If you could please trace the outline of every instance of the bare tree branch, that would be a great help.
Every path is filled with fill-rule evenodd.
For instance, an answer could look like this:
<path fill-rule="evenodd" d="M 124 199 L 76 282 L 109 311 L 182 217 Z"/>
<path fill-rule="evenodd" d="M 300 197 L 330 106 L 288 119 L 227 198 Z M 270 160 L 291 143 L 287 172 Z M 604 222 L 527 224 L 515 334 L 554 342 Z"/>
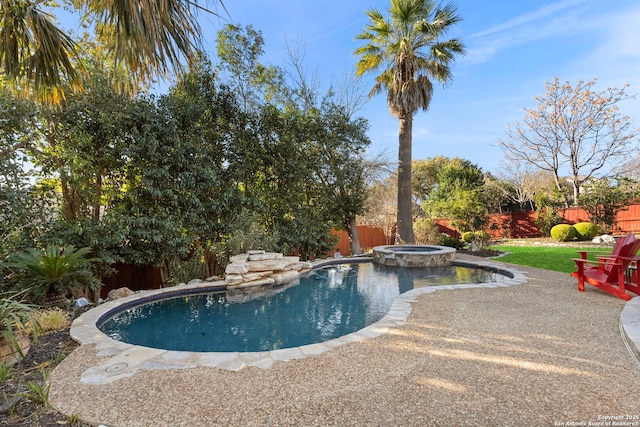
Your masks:
<path fill-rule="evenodd" d="M 633 98 L 625 93 L 625 88 L 608 88 L 599 92 L 594 91 L 595 79 L 588 82 L 580 81 L 573 87 L 568 81 L 562 85 L 556 77 L 552 82 L 546 82 L 546 94 L 536 98 L 538 104 L 535 109 L 525 109 L 525 118 L 507 131 L 508 140 L 499 140 L 498 144 L 509 159 L 525 161 L 540 169 L 553 173 L 557 189 L 561 189 L 560 176 L 561 168 L 565 166 L 569 168 L 574 204 L 577 199 L 581 184 L 597 174 L 607 170 L 617 170 L 633 151 L 639 131 L 632 127 L 630 118 L 622 114 L 618 107 L 619 102 Z"/>

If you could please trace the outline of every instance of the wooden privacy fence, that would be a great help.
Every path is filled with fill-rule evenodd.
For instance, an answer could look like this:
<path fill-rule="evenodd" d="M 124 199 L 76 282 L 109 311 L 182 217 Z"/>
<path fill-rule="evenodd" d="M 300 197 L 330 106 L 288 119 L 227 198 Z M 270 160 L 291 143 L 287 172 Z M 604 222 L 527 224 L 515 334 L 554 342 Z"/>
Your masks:
<path fill-rule="evenodd" d="M 536 215 L 536 211 L 528 211 L 524 212 L 511 212 L 503 214 L 495 214 L 489 215 L 489 222 L 485 229 L 494 239 L 501 238 L 524 238 L 539 237 L 543 236 L 539 229 L 535 223 Z M 640 232 L 640 204 L 632 204 L 625 210 L 618 213 L 616 219 L 616 225 L 612 232 L 614 234 L 623 234 Z M 560 210 L 557 212 L 565 221 L 565 223 L 572 224 L 585 221 L 589 221 L 589 215 L 585 210 L 579 207 L 574 207 Z M 442 227 L 449 227 L 450 223 L 449 219 L 439 219 L 435 221 Z M 448 230 L 444 229 L 442 231 L 453 236 L 458 237 L 457 233 L 453 233 Z"/>
<path fill-rule="evenodd" d="M 640 204 L 633 204 L 623 211 L 618 212 L 616 219 L 616 227 L 611 231 L 615 234 L 623 234 L 640 232 Z M 560 210 L 559 214 L 565 219 L 567 223 L 574 224 L 578 222 L 589 220 L 588 214 L 582 209 L 578 207 Z"/>
<path fill-rule="evenodd" d="M 511 212 L 503 214 L 495 214 L 489 215 L 489 222 L 485 229 L 493 239 L 510 238 L 530 238 L 543 236 L 535 223 L 536 211 L 526 211 L 524 212 Z M 616 219 L 616 225 L 612 232 L 614 234 L 640 233 L 640 204 L 633 204 L 626 209 L 618 213 Z M 364 250 L 378 245 L 393 244 L 386 241 L 382 229 L 368 226 L 358 226 L 361 248 Z M 589 216 L 585 210 L 579 207 L 573 207 L 566 209 L 562 209 L 557 212 L 569 225 L 589 220 Z M 345 231 L 333 231 L 340 239 L 336 247 L 341 254 L 346 255 L 350 254 L 350 249 L 348 235 Z M 451 225 L 449 219 L 435 219 L 441 231 L 459 239 L 460 235 Z"/>
<path fill-rule="evenodd" d="M 387 243 L 387 239 L 382 229 L 380 228 L 363 225 L 361 226 L 357 226 L 358 230 L 360 246 L 364 252 L 369 249 L 373 248 L 374 246 L 378 246 L 390 244 L 394 244 L 394 239 Z M 351 254 L 349 237 L 347 232 L 342 230 L 340 231 L 335 230 L 331 233 L 339 237 L 339 242 L 335 245 L 336 251 L 345 256 Z"/>
<path fill-rule="evenodd" d="M 163 287 L 163 276 L 161 268 L 148 265 L 135 265 L 116 263 L 111 265 L 117 272 L 108 277 L 102 278 L 103 285 L 100 289 L 100 297 L 106 299 L 110 290 L 126 287 L 133 291 L 152 289 L 157 289 Z"/>
<path fill-rule="evenodd" d="M 511 212 L 503 214 L 493 214 L 489 215 L 489 220 L 485 230 L 490 234 L 493 239 L 508 238 L 523 238 L 540 237 L 542 234 L 539 229 L 535 224 L 536 213 L 533 211 L 528 212 Z M 448 219 L 436 219 L 435 221 L 438 225 L 441 231 L 453 237 L 459 238 L 460 234 L 456 230 L 452 228 Z"/>

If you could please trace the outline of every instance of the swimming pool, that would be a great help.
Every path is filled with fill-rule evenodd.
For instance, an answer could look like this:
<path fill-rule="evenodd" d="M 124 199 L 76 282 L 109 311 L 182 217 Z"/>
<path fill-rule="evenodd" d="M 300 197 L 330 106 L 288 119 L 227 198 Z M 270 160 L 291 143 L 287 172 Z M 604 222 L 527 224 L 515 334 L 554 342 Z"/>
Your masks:
<path fill-rule="evenodd" d="M 422 287 L 496 282 L 504 275 L 486 269 L 465 267 L 457 265 L 442 267 L 411 269 L 384 266 L 371 263 L 355 263 L 330 266 L 314 270 L 302 276 L 297 284 L 286 289 L 274 288 L 272 294 L 241 303 L 234 303 L 232 296 L 224 292 L 184 295 L 133 306 L 107 313 L 99 322 L 98 328 L 112 339 L 135 345 L 175 351 L 204 352 L 256 352 L 290 348 L 328 341 L 362 329 L 382 319 L 400 294 Z"/>

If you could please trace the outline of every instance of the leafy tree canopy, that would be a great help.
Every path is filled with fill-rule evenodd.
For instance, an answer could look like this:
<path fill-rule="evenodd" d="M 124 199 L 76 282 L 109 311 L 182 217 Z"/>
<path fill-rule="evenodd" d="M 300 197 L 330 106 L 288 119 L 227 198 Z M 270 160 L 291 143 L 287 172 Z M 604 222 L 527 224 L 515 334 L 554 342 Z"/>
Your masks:
<path fill-rule="evenodd" d="M 620 177 L 615 180 L 605 179 L 592 180 L 584 188 L 583 192 L 578 199 L 578 203 L 589 215 L 590 221 L 596 224 L 602 232 L 611 232 L 616 223 L 616 217 L 619 212 L 627 209 L 629 204 L 637 201 L 640 195 L 635 187 L 636 182 L 627 178 Z"/>
<path fill-rule="evenodd" d="M 458 229 L 463 231 L 480 229 L 486 222 L 487 207 L 484 198 L 484 177 L 481 169 L 467 160 L 457 159 L 448 162 L 438 159 L 443 165 L 437 173 L 437 182 L 435 186 L 430 192 L 427 199 L 423 203 L 423 209 L 432 218 L 449 218 Z"/>

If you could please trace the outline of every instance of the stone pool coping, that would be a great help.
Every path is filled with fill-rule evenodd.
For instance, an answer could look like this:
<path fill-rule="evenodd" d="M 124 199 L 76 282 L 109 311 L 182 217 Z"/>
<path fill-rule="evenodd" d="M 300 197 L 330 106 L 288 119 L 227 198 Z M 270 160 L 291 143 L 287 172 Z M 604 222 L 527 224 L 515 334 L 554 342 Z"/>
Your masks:
<path fill-rule="evenodd" d="M 620 324 L 621 328 L 624 333 L 623 338 L 626 338 L 629 342 L 625 342 L 629 351 L 634 353 L 639 369 L 640 367 L 640 296 L 636 296 L 626 303 L 620 315 Z"/>
<path fill-rule="evenodd" d="M 398 296 L 385 316 L 380 320 L 360 330 L 332 340 L 298 347 L 261 352 L 194 352 L 163 350 L 124 343 L 110 338 L 98 329 L 97 325 L 104 316 L 110 313 L 141 299 L 154 300 L 160 295 L 170 293 L 178 295 L 219 291 L 224 289 L 224 282 L 202 282 L 190 285 L 140 292 L 133 295 L 103 304 L 83 314 L 73 322 L 70 333 L 72 338 L 82 345 L 95 345 L 98 356 L 106 358 L 103 362 L 84 371 L 81 376 L 81 382 L 94 385 L 105 384 L 132 376 L 142 370 L 186 369 L 202 366 L 237 371 L 249 366 L 268 369 L 277 361 L 286 361 L 319 355 L 341 345 L 376 337 L 388 332 L 389 328 L 404 325 L 418 296 L 443 290 L 507 287 L 526 283 L 527 279 L 523 272 L 493 261 L 475 261 L 471 262 L 458 260 L 457 265 L 477 267 L 510 273 L 513 277 L 505 276 L 496 282 L 471 284 L 446 285 L 414 289 Z M 325 260 L 315 263 L 313 268 L 319 268 L 331 264 L 355 262 L 364 262 L 361 258 L 355 259 L 343 258 L 339 260 Z"/>
<path fill-rule="evenodd" d="M 415 268 L 445 266 L 450 264 L 455 261 L 456 255 L 456 249 L 451 247 L 431 245 L 385 245 L 372 248 L 373 262 L 381 265 Z"/>

